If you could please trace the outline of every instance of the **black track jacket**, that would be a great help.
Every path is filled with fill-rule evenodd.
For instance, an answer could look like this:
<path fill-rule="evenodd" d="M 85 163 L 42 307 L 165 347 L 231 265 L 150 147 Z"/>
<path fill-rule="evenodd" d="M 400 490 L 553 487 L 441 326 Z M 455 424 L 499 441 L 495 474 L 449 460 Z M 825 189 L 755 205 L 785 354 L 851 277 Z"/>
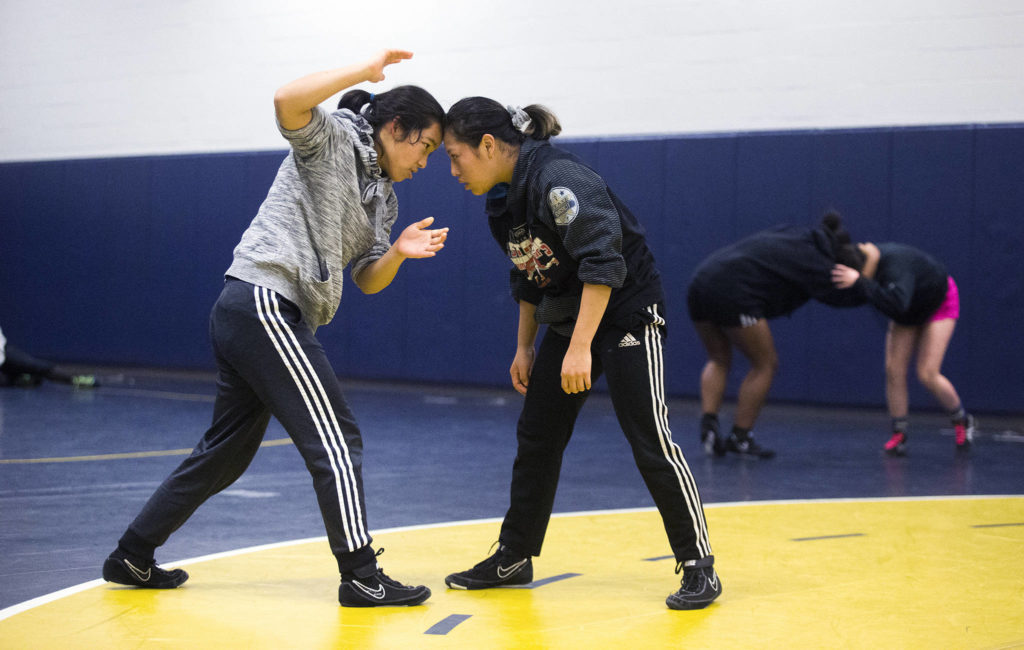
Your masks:
<path fill-rule="evenodd" d="M 653 256 L 646 244 L 644 230 L 630 211 L 615 195 L 599 175 L 573 155 L 544 141 L 528 139 L 522 145 L 510 185 L 499 185 L 488 193 L 486 208 L 492 235 L 514 265 L 511 274 L 511 292 L 515 301 L 525 300 L 537 306 L 536 321 L 548 324 L 560 334 L 570 337 L 578 312 L 584 283 L 610 286 L 613 290 L 601 325 L 623 322 L 633 313 L 663 301 L 663 290 Z"/>

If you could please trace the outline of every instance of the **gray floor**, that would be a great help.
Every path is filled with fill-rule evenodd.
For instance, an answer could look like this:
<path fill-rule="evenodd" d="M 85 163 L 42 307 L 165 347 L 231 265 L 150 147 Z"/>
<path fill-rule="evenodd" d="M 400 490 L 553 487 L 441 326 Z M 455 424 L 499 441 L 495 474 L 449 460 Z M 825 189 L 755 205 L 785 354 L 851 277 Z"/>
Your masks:
<path fill-rule="evenodd" d="M 133 371 L 126 372 L 94 391 L 49 384 L 30 389 L 7 388 L 0 392 L 0 608 L 100 577 L 99 566 L 140 506 L 186 453 L 150 457 L 81 459 L 76 457 L 192 448 L 209 423 L 214 385 L 211 375 Z M 757 500 L 1024 493 L 1024 417 L 979 416 L 979 435 L 970 453 L 955 453 L 951 427 L 942 415 L 926 412 L 913 414 L 910 455 L 900 459 L 881 454 L 889 423 L 882 409 L 830 409 L 768 404 L 756 429 L 760 441 L 780 452 L 770 461 L 704 457 L 696 436 L 697 404 L 687 400 L 670 401 L 674 436 L 685 453 L 706 503 Z M 521 401 L 511 389 L 462 389 L 425 385 L 346 383 L 348 398 L 362 426 L 365 444 L 364 474 L 370 529 L 503 516 L 515 445 L 514 427 Z M 291 444 L 262 448 L 248 471 L 236 484 L 204 505 L 158 553 L 158 561 L 169 561 L 271 542 L 324 535 L 307 472 Z M 585 407 L 566 455 L 555 511 L 559 512 L 652 506 L 605 395 L 595 393 Z M 273 420 L 266 441 L 286 437 Z"/>

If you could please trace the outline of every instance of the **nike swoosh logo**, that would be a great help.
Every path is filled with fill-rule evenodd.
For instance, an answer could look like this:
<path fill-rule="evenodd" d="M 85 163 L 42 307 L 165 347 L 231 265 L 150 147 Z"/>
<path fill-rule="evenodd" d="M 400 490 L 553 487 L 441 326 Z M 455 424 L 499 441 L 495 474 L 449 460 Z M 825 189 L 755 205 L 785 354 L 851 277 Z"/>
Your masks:
<path fill-rule="evenodd" d="M 509 577 L 519 570 L 527 563 L 528 559 L 523 559 L 509 567 L 503 567 L 499 564 L 497 567 L 497 575 L 499 579 L 504 579 Z"/>
<path fill-rule="evenodd" d="M 377 589 L 372 589 L 355 580 L 351 583 L 367 595 L 377 600 L 382 600 L 385 596 L 385 589 L 383 585 L 378 585 Z"/>
<path fill-rule="evenodd" d="M 134 575 L 138 579 L 142 582 L 147 582 L 150 580 L 152 572 L 152 567 L 148 568 L 145 572 L 143 572 L 126 559 L 122 561 Z"/>

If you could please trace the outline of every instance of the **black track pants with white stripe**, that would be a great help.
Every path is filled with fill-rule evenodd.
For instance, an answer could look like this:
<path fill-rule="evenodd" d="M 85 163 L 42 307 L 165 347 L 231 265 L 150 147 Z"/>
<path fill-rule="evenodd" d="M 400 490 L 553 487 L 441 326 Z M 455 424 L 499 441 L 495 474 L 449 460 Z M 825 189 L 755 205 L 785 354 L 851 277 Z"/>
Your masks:
<path fill-rule="evenodd" d="M 703 508 L 696 483 L 679 447 L 672 441 L 663 384 L 663 355 L 664 321 L 652 307 L 647 311 L 649 323 L 638 322 L 630 331 L 610 327 L 599 333 L 592 347 L 592 382 L 604 373 L 618 421 L 633 451 L 634 459 L 661 515 L 673 553 L 678 561 L 703 558 L 711 554 Z M 561 388 L 561 365 L 571 340 L 548 329 L 542 340 L 532 371 L 517 431 L 518 448 L 514 463 L 509 508 L 502 525 L 500 542 L 523 554 L 539 555 L 552 509 L 564 451 L 572 434 L 576 419 L 589 393 L 565 394 Z"/>
<path fill-rule="evenodd" d="M 332 551 L 339 556 L 368 546 L 372 540 L 367 530 L 361 472 L 362 446 L 361 434 L 323 349 L 296 306 L 272 291 L 229 278 L 212 312 L 210 329 L 219 372 L 212 424 L 192 453 L 159 487 L 130 526 L 134 534 L 159 547 L 205 500 L 232 484 L 250 464 L 261 442 L 271 415 L 278 419 L 296 445 L 311 474 Z"/>

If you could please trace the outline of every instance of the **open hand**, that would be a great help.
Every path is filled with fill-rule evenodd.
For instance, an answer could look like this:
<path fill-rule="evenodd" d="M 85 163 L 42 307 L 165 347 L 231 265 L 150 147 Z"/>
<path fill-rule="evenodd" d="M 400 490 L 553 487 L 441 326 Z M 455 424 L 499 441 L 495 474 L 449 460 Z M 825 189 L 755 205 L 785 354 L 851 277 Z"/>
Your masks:
<path fill-rule="evenodd" d="M 395 251 L 405 258 L 422 258 L 433 257 L 444 245 L 449 228 L 433 229 L 427 229 L 434 221 L 434 217 L 428 217 L 412 224 L 404 229 L 393 245 Z"/>
<path fill-rule="evenodd" d="M 413 53 L 409 51 L 393 49 L 387 49 L 379 52 L 370 59 L 367 64 L 369 69 L 368 81 L 375 82 L 379 82 L 385 80 L 384 69 L 385 67 L 399 62 L 403 60 L 412 58 Z"/>
<path fill-rule="evenodd" d="M 831 271 L 831 277 L 833 285 L 840 289 L 846 289 L 852 287 L 860 277 L 860 273 L 857 270 L 842 264 L 836 264 Z"/>

